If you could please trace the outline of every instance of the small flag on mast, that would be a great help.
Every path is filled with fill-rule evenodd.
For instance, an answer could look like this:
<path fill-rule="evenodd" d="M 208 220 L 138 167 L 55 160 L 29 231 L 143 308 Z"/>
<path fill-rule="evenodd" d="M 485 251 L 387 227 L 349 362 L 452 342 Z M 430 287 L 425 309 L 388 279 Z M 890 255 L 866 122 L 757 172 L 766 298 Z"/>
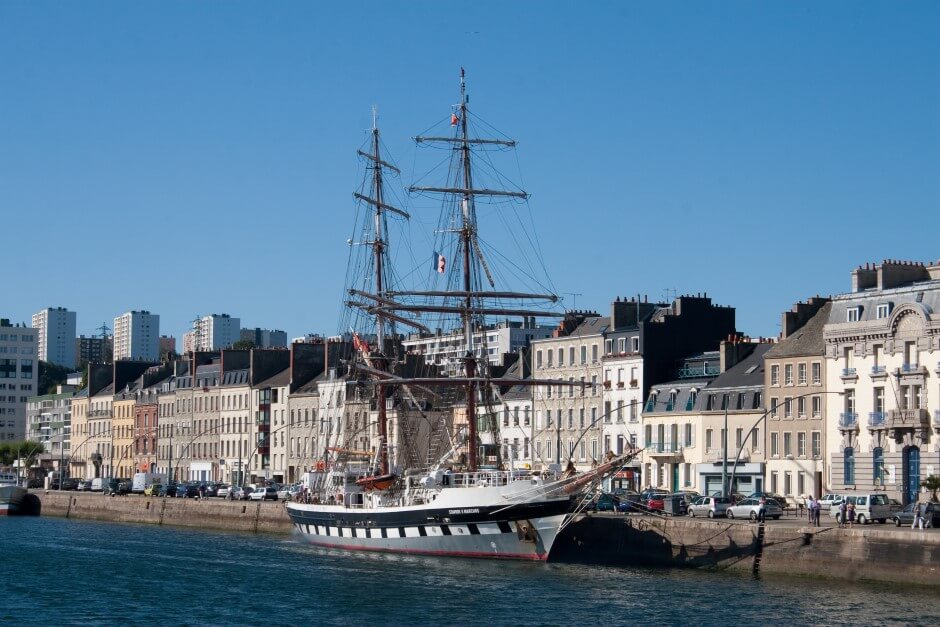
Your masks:
<path fill-rule="evenodd" d="M 456 113 L 452 113 L 451 120 L 451 126 L 457 126 L 459 122 L 459 116 L 456 115 Z"/>
<path fill-rule="evenodd" d="M 433 267 L 438 273 L 443 274 L 445 273 L 446 265 L 446 261 L 445 256 L 435 251 L 433 257 Z"/>

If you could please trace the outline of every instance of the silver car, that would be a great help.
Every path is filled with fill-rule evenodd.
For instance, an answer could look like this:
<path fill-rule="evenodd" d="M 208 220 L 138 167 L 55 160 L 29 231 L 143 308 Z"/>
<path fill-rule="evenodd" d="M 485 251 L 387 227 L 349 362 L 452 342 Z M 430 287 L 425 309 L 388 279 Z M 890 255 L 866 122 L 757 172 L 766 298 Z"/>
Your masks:
<path fill-rule="evenodd" d="M 706 516 L 710 518 L 720 517 L 724 516 L 726 511 L 730 504 L 730 499 L 720 497 L 708 496 L 701 496 L 694 499 L 688 507 L 688 515 L 692 517 L 699 516 Z"/>
<path fill-rule="evenodd" d="M 728 508 L 726 514 L 728 518 L 740 518 L 753 520 L 757 520 L 760 507 L 760 498 L 747 498 Z M 765 504 L 765 517 L 768 518 L 778 519 L 782 516 L 783 512 L 778 503 L 773 499 L 766 499 Z"/>

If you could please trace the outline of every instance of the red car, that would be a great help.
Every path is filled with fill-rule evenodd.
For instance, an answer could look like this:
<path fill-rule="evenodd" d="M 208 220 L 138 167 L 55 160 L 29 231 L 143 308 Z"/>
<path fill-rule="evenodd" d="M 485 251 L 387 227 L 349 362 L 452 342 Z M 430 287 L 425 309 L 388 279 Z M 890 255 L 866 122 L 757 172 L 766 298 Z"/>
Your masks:
<path fill-rule="evenodd" d="M 653 510 L 664 511 L 664 499 L 663 501 L 665 495 L 658 494 L 656 495 L 650 495 L 646 502 L 648 510 Z"/>

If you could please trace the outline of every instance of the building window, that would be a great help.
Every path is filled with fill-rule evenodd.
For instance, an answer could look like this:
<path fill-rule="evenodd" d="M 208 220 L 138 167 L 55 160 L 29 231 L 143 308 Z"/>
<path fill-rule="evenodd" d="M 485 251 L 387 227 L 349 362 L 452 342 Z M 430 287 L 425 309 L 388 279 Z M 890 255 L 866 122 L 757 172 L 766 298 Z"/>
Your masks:
<path fill-rule="evenodd" d="M 684 447 L 693 447 L 693 428 L 692 430 L 693 425 L 690 423 L 686 423 L 684 426 Z"/>
<path fill-rule="evenodd" d="M 635 337 L 631 337 L 631 349 L 633 353 L 638 353 L 639 351 L 639 337 L 637 336 L 633 336 Z"/>
<path fill-rule="evenodd" d="M 854 450 L 851 446 L 844 449 L 843 469 L 844 475 L 844 485 L 853 485 L 855 482 L 855 469 Z"/>
<path fill-rule="evenodd" d="M 771 472 L 771 493 L 778 493 L 778 472 Z"/>
<path fill-rule="evenodd" d="M 587 346 L 583 344 L 580 348 L 580 364 L 584 366 L 587 362 Z"/>
<path fill-rule="evenodd" d="M 799 363 L 798 368 L 797 381 L 799 385 L 805 385 L 807 382 L 807 371 L 805 363 Z"/>
<path fill-rule="evenodd" d="M 797 410 L 799 418 L 806 418 L 806 397 L 799 397 L 797 400 Z"/>
<path fill-rule="evenodd" d="M 784 381 L 785 385 L 793 385 L 793 368 L 792 364 L 786 364 L 784 368 Z"/>
<path fill-rule="evenodd" d="M 820 417 L 821 413 L 821 396 L 812 396 L 812 417 L 816 418 Z"/>
<path fill-rule="evenodd" d="M 596 363 L 598 360 L 598 345 L 593 343 L 592 348 L 592 363 Z"/>
<path fill-rule="evenodd" d="M 798 456 L 802 458 L 806 456 L 806 432 L 797 432 L 797 445 L 798 447 L 797 452 Z"/>
<path fill-rule="evenodd" d="M 712 448 L 713 440 L 713 429 L 706 429 L 705 434 L 706 438 L 705 446 L 706 450 Z"/>
<path fill-rule="evenodd" d="M 784 494 L 787 495 L 792 494 L 792 472 L 784 472 Z"/>
<path fill-rule="evenodd" d="M 821 382 L 821 362 L 815 362 L 811 364 L 812 382 L 815 385 L 819 385 Z"/>
<path fill-rule="evenodd" d="M 553 350 L 549 349 L 547 351 L 547 367 L 551 368 L 552 366 L 553 368 L 553 357 L 554 353 Z"/>
<path fill-rule="evenodd" d="M 779 365 L 771 365 L 771 385 L 779 385 Z"/>
<path fill-rule="evenodd" d="M 784 413 L 786 418 L 792 418 L 792 405 L 790 397 L 784 397 Z"/>
<path fill-rule="evenodd" d="M 860 319 L 861 309 L 862 308 L 858 307 L 847 308 L 847 322 L 858 322 Z"/>
<path fill-rule="evenodd" d="M 784 456 L 792 456 L 792 434 L 789 432 L 785 432 L 783 435 L 783 452 Z"/>
<path fill-rule="evenodd" d="M 605 342 L 605 354 L 609 356 L 612 352 L 612 340 L 610 339 L 606 339 Z"/>
<path fill-rule="evenodd" d="M 618 352 L 621 353 L 625 353 L 626 351 L 626 338 L 618 338 Z"/>
<path fill-rule="evenodd" d="M 883 448 L 877 446 L 873 451 L 873 479 L 874 485 L 879 486 L 883 485 L 884 481 L 884 457 Z"/>
<path fill-rule="evenodd" d="M 778 417 L 778 400 L 775 396 L 770 399 L 770 413 L 771 417 L 776 418 Z"/>
<path fill-rule="evenodd" d="M 882 319 L 887 318 L 890 312 L 890 304 L 878 304 L 876 310 L 876 319 Z"/>
<path fill-rule="evenodd" d="M 564 349 L 560 347 L 557 351 L 558 366 L 563 368 L 564 364 Z"/>
<path fill-rule="evenodd" d="M 542 365 L 542 352 L 543 351 L 540 350 L 536 351 L 536 367 L 541 369 Z"/>
<path fill-rule="evenodd" d="M 819 458 L 821 453 L 821 436 L 820 432 L 812 432 L 811 437 L 812 456 L 815 458 Z"/>

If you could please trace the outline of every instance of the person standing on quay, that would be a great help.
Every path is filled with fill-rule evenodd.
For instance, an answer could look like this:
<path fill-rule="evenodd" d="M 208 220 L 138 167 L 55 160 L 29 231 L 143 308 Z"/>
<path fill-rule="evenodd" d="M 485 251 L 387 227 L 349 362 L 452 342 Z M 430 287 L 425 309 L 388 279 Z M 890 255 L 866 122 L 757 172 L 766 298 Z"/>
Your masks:
<path fill-rule="evenodd" d="M 765 523 L 766 519 L 766 514 L 767 502 L 765 496 L 760 497 L 758 512 L 758 523 Z"/>
<path fill-rule="evenodd" d="M 918 527 L 918 525 L 921 530 L 925 528 L 924 523 L 925 525 L 924 515 L 925 503 L 919 503 L 914 506 L 913 510 L 914 518 L 912 524 L 912 530 Z"/>
<path fill-rule="evenodd" d="M 839 527 L 844 529 L 847 525 L 847 502 L 843 499 L 839 506 Z"/>

